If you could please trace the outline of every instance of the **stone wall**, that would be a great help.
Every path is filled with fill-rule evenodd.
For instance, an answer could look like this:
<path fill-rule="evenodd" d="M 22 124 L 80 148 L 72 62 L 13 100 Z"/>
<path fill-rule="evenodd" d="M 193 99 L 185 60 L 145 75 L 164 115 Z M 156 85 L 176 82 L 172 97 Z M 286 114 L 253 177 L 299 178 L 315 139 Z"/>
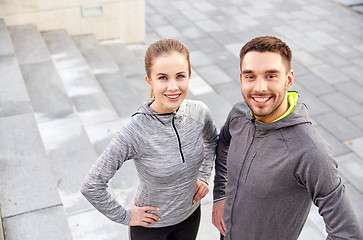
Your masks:
<path fill-rule="evenodd" d="M 4 0 L 0 2 L 0 18 L 3 18 L 8 26 L 27 24 L 35 24 L 40 31 L 59 29 L 65 29 L 69 34 L 74 35 L 92 33 L 100 40 L 111 39 L 121 39 L 126 43 L 131 43 L 144 42 L 145 38 L 145 0 L 64 0 L 60 1 L 38 0 L 23 0 L 19 1 L 9 0 Z"/>

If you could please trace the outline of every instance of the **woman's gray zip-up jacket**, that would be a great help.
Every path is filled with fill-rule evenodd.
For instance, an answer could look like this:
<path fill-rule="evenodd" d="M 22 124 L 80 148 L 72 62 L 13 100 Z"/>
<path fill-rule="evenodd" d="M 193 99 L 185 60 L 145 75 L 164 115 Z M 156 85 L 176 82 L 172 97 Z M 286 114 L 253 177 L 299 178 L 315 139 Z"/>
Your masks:
<path fill-rule="evenodd" d="M 118 203 L 107 191 L 108 182 L 125 161 L 133 159 L 137 170 L 140 183 L 137 191 L 136 206 L 155 206 L 161 210 L 154 213 L 162 219 L 156 224 L 150 225 L 150 227 L 160 227 L 173 225 L 181 222 L 192 214 L 199 204 L 192 204 L 193 196 L 195 192 L 197 179 L 208 182 L 213 166 L 217 141 L 217 133 L 209 110 L 205 104 L 199 101 L 185 99 L 177 111 L 169 114 L 161 114 L 153 112 L 149 106 L 151 102 L 143 104 L 125 126 L 117 133 L 91 169 L 82 187 L 81 192 L 96 209 L 115 222 L 123 224 L 129 224 L 131 213 Z"/>

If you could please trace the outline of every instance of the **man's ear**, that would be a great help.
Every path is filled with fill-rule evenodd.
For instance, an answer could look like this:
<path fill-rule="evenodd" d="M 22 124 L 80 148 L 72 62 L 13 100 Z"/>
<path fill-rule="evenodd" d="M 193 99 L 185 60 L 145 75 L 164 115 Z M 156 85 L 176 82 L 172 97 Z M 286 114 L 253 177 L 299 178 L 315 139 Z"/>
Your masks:
<path fill-rule="evenodd" d="M 242 72 L 240 72 L 240 82 L 242 85 Z"/>
<path fill-rule="evenodd" d="M 287 90 L 291 89 L 292 85 L 293 87 L 294 79 L 294 73 L 292 69 L 291 69 L 287 75 L 287 84 L 286 86 Z"/>

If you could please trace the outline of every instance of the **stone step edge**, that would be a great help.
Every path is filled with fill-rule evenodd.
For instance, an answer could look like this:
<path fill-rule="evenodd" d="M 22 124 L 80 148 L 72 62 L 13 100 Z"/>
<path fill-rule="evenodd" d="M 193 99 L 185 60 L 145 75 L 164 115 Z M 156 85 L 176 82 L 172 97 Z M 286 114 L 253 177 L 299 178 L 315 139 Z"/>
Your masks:
<path fill-rule="evenodd" d="M 0 208 L 0 240 L 5 240 L 5 233 L 3 224 L 1 210 L 1 205 Z"/>

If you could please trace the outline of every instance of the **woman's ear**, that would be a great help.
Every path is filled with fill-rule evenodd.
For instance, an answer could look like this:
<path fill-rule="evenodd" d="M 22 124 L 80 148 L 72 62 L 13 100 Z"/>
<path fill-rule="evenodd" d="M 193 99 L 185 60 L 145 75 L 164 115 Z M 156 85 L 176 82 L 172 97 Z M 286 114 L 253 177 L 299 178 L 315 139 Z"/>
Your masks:
<path fill-rule="evenodd" d="M 151 90 L 152 88 L 153 90 L 151 79 L 147 76 L 145 76 L 145 80 L 149 86 Z"/>

